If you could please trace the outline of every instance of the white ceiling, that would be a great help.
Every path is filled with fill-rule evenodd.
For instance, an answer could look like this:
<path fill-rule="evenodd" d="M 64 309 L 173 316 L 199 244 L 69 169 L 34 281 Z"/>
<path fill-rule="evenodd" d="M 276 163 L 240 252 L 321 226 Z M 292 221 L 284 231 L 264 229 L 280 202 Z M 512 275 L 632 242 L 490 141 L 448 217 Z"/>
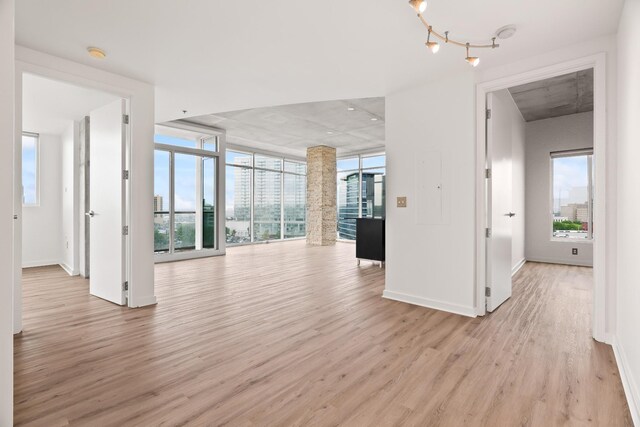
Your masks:
<path fill-rule="evenodd" d="M 385 106 L 384 98 L 370 98 L 335 101 L 329 101 L 260 108 L 207 115 L 189 118 L 189 122 L 213 126 L 227 130 L 227 143 L 302 157 L 306 156 L 306 148 L 318 145 L 327 145 L 337 148 L 337 155 L 343 155 L 384 150 L 385 138 L 384 110 Z"/>
<path fill-rule="evenodd" d="M 16 35 L 18 44 L 156 84 L 157 122 L 215 112 L 327 100 L 377 97 L 445 74 L 469 69 L 462 48 L 446 45 L 435 57 L 425 49 L 426 32 L 405 0 L 327 0 L 312 2 L 296 0 L 244 1 L 200 0 L 179 1 L 171 0 L 19 0 L 16 5 Z M 452 37 L 480 41 L 488 39 L 496 29 L 507 24 L 515 24 L 519 31 L 498 50 L 479 52 L 482 67 L 498 65 L 615 32 L 623 0 L 430 0 L 426 15 L 438 30 L 450 30 Z M 108 54 L 106 61 L 95 60 L 87 55 L 86 46 L 101 46 Z"/>
<path fill-rule="evenodd" d="M 105 105 L 117 99 L 113 95 L 60 82 L 51 80 L 33 75 L 26 74 L 23 78 L 23 131 L 45 134 L 62 134 L 72 121 L 81 119 L 94 109 Z"/>

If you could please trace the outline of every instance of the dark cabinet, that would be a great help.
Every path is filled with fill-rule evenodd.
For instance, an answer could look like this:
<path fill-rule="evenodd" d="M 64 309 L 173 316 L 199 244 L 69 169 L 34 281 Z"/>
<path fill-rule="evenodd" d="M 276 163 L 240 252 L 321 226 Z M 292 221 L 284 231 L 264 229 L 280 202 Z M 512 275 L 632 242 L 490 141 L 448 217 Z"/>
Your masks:
<path fill-rule="evenodd" d="M 385 262 L 385 220 L 372 218 L 358 218 L 356 222 L 356 257 L 359 261 L 361 259 Z"/>

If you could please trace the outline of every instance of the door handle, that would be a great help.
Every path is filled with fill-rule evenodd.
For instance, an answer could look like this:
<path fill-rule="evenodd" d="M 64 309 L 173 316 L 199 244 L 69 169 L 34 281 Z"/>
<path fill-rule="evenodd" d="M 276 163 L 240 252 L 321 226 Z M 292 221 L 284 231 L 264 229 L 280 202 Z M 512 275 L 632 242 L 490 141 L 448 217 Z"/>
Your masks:
<path fill-rule="evenodd" d="M 85 213 L 85 215 L 90 217 L 94 217 L 95 215 L 94 211 L 90 210 L 90 211 Z"/>
<path fill-rule="evenodd" d="M 515 216 L 516 214 L 512 212 L 510 212 L 504 215 L 509 217 L 510 217 L 510 218 Z"/>

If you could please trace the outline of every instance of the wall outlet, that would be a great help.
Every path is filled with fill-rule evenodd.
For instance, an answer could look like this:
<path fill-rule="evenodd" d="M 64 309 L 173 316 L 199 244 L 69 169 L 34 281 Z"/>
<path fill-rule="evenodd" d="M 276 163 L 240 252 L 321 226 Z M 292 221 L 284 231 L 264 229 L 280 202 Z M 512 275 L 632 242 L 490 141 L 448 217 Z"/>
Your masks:
<path fill-rule="evenodd" d="M 578 248 L 572 248 L 572 255 L 578 255 Z"/>
<path fill-rule="evenodd" d="M 406 208 L 407 206 L 407 197 L 405 196 L 400 196 L 402 197 L 397 197 L 397 207 L 400 208 Z"/>

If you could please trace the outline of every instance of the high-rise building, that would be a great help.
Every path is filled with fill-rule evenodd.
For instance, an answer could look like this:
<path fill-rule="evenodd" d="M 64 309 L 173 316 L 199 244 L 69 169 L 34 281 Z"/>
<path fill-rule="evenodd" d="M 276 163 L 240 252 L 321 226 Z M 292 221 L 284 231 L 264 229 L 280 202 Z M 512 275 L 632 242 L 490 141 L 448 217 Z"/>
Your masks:
<path fill-rule="evenodd" d="M 342 239 L 355 240 L 356 232 L 356 219 L 360 216 L 359 207 L 360 202 L 362 205 L 362 218 L 383 218 L 385 215 L 385 175 L 380 172 L 369 172 L 363 171 L 362 176 L 362 184 L 359 183 L 359 172 L 354 172 L 346 176 L 343 183 L 339 183 L 338 190 L 338 236 Z"/>
<path fill-rule="evenodd" d="M 154 211 L 157 212 L 163 211 L 163 197 L 160 195 L 155 195 L 154 198 Z"/>

